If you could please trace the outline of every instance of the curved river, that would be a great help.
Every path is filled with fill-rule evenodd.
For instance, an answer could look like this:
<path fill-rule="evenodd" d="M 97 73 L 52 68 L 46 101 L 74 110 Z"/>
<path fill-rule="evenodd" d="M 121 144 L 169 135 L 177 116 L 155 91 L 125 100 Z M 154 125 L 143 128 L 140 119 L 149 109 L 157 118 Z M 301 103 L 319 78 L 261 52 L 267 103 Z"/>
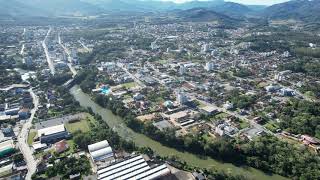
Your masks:
<path fill-rule="evenodd" d="M 77 85 L 70 89 L 70 92 L 79 103 L 84 107 L 91 107 L 94 113 L 101 115 L 104 121 L 111 127 L 123 138 L 132 140 L 139 146 L 149 147 L 161 156 L 175 156 L 191 165 L 199 167 L 213 168 L 218 170 L 222 170 L 229 173 L 236 174 L 240 174 L 249 177 L 250 179 L 267 180 L 272 179 L 277 180 L 287 179 L 283 177 L 278 175 L 271 175 L 263 173 L 263 172 L 253 168 L 248 168 L 238 167 L 232 164 L 228 163 L 223 163 L 215 160 L 211 158 L 202 159 L 197 156 L 190 153 L 177 151 L 176 149 L 171 148 L 164 146 L 158 142 L 142 134 L 136 133 L 125 125 L 121 117 L 115 115 L 109 110 L 101 107 L 91 100 L 90 96 L 82 91 Z"/>

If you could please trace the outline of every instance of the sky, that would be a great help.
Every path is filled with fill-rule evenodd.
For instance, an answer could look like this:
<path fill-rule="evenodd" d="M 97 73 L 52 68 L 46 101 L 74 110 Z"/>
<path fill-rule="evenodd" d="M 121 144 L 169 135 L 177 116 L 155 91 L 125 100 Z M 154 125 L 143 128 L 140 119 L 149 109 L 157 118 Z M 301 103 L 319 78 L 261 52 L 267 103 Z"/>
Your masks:
<path fill-rule="evenodd" d="M 254 5 L 270 5 L 280 3 L 287 1 L 289 0 L 224 0 L 227 1 L 236 2 L 238 3 Z M 193 1 L 191 0 L 161 0 L 164 1 L 173 1 L 177 3 L 184 3 L 182 2 Z M 207 1 L 205 0 L 199 0 L 202 1 Z"/>

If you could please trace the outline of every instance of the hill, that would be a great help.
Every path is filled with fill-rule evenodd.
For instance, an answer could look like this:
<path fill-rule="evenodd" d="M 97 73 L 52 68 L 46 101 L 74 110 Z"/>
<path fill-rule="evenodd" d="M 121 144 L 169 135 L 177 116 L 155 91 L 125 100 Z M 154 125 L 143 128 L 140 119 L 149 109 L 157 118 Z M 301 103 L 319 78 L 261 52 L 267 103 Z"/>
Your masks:
<path fill-rule="evenodd" d="M 320 20 L 320 0 L 294 0 L 288 2 L 274 5 L 267 8 L 263 11 L 263 15 L 271 19 L 293 19 L 300 20 L 306 22 L 319 22 Z"/>
<path fill-rule="evenodd" d="M 157 12 L 161 11 L 184 10 L 199 8 L 206 8 L 212 10 L 221 14 L 225 14 L 234 17 L 243 16 L 253 10 L 244 5 L 228 2 L 224 2 L 224 0 L 196 1 L 197 0 L 184 3 L 179 3 L 179 4 L 167 1 L 155 1 L 133 0 L 9 0 L 11 1 L 4 0 L 0 0 L 1 4 L 0 10 L 0 15 L 5 16 L 7 15 L 12 16 L 46 16 L 51 17 L 69 15 L 94 15 L 113 12 Z M 207 16 L 208 14 L 203 15 Z"/>
<path fill-rule="evenodd" d="M 192 9 L 191 9 L 179 11 L 175 14 L 179 17 L 184 21 L 199 22 L 211 22 L 215 21 L 222 25 L 230 27 L 233 27 L 241 22 L 241 20 L 232 18 L 226 15 L 204 8 L 194 8 Z"/>
<path fill-rule="evenodd" d="M 100 8 L 89 3 L 83 2 L 80 0 L 8 0 L 0 0 L 0 15 L 3 16 L 17 17 L 28 16 L 32 17 L 33 16 L 52 16 L 75 15 L 91 15 L 98 14 L 104 12 L 104 10 Z"/>
<path fill-rule="evenodd" d="M 251 12 L 254 11 L 247 6 L 241 4 L 230 2 L 226 2 L 212 7 L 214 11 L 224 14 L 228 15 L 229 16 L 233 16 L 237 17 L 238 16 L 242 16 L 246 15 Z"/>
<path fill-rule="evenodd" d="M 0 5 L 1 3 L 0 10 L 0 15 L 3 16 L 9 17 L 22 16 L 42 16 L 47 13 L 44 12 L 44 11 L 37 8 L 35 8 L 24 3 L 18 0 L 9 0 L 11 1 L 5 0 L 0 0 Z"/>

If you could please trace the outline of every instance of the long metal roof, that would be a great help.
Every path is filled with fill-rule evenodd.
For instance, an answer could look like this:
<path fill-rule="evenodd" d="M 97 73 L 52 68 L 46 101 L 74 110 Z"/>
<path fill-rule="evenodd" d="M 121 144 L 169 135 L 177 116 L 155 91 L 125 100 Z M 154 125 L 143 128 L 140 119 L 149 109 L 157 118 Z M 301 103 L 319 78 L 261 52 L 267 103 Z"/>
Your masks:
<path fill-rule="evenodd" d="M 134 180 L 141 179 L 149 180 L 154 179 L 161 176 L 166 175 L 170 173 L 170 171 L 165 164 L 151 168 L 147 163 L 144 158 L 140 155 L 138 156 L 134 156 L 128 159 L 126 159 L 122 161 L 114 163 L 104 168 L 98 170 L 97 174 L 98 174 L 97 180 L 113 180 L 115 179 L 120 180 L 125 180 L 130 179 Z"/>
<path fill-rule="evenodd" d="M 93 144 L 89 145 L 88 148 L 89 152 L 91 152 L 99 150 L 105 148 L 109 146 L 109 144 L 107 140 L 106 140 Z"/>

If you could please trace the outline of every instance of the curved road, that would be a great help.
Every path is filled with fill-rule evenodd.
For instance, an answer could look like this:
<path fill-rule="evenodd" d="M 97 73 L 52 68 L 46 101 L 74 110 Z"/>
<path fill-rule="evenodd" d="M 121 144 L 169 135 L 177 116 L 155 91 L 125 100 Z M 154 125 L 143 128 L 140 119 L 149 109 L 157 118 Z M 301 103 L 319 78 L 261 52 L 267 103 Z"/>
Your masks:
<path fill-rule="evenodd" d="M 34 104 L 34 108 L 31 112 L 31 116 L 30 117 L 25 124 L 24 124 L 18 137 L 18 145 L 26 161 L 28 169 L 28 172 L 25 179 L 30 180 L 32 175 L 36 172 L 37 164 L 37 162 L 34 157 L 32 149 L 30 147 L 27 142 L 28 134 L 29 131 L 32 125 L 32 122 L 36 112 L 38 108 L 39 103 L 39 99 L 38 98 L 30 88 L 30 93 L 33 99 Z"/>

